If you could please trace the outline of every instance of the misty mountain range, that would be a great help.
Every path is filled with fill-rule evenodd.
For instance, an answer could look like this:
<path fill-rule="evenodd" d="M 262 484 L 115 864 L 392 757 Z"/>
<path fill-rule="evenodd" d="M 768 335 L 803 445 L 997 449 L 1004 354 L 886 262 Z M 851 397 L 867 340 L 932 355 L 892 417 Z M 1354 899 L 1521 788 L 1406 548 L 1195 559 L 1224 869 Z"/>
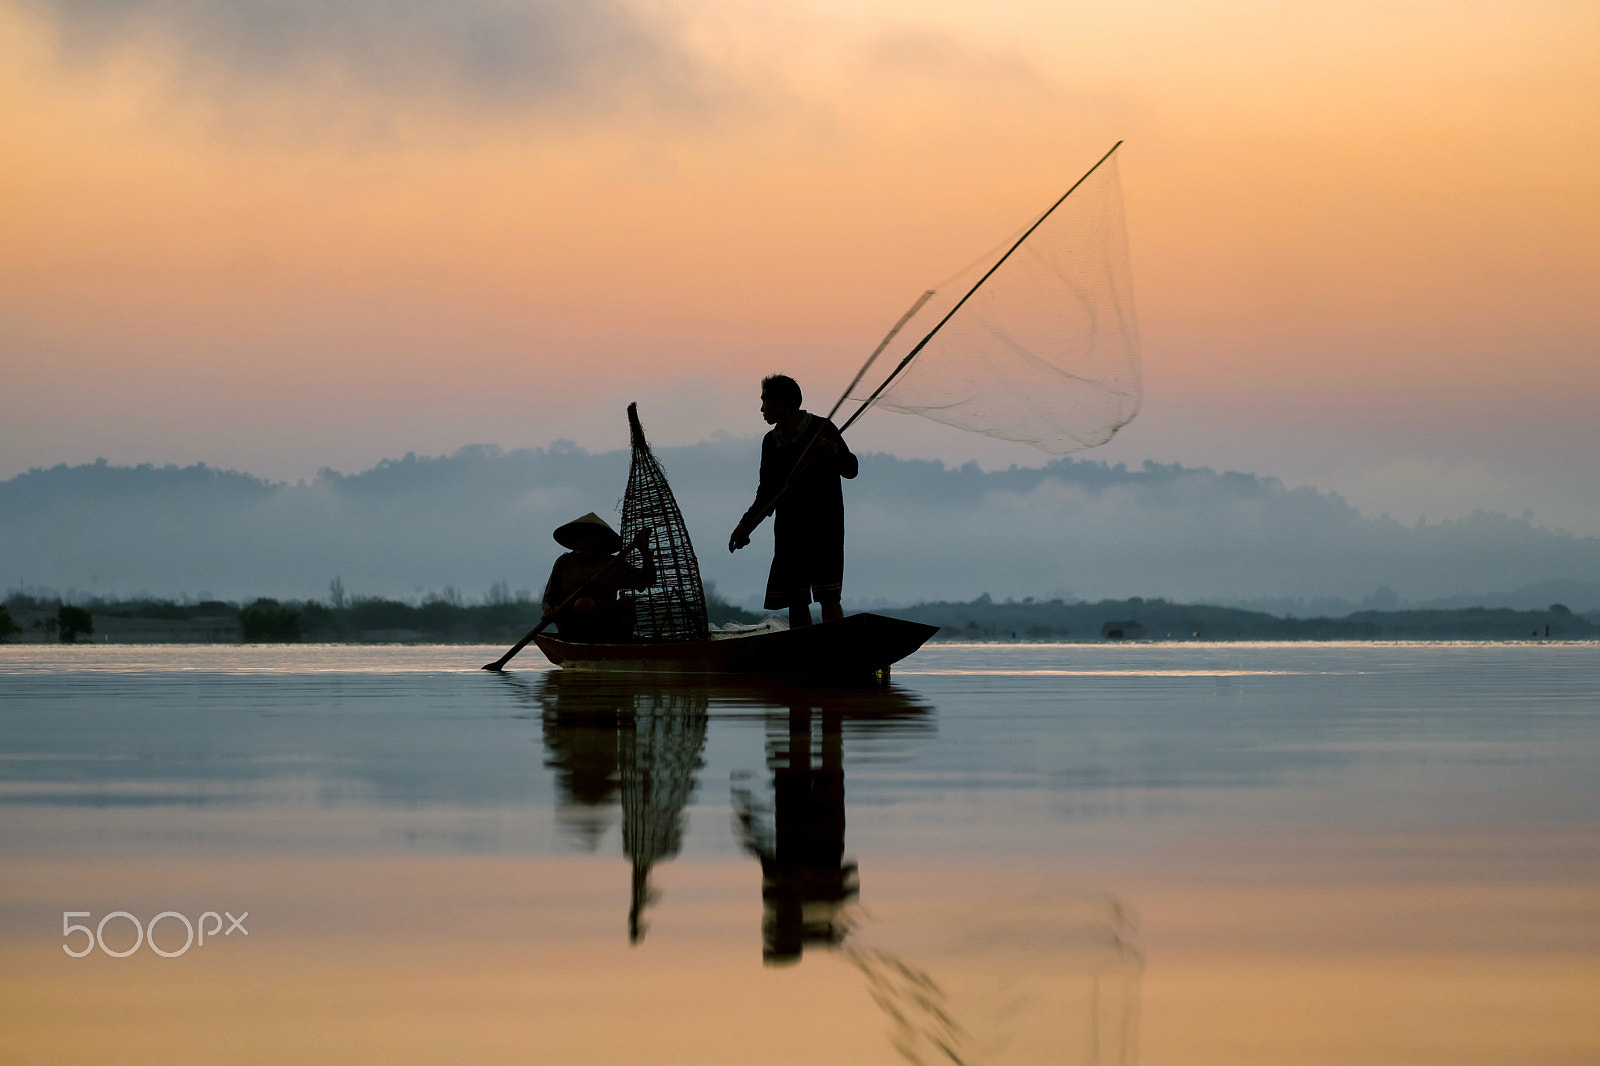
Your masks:
<path fill-rule="evenodd" d="M 1253 475 L 1153 464 L 1134 469 L 1072 458 L 999 472 L 867 453 L 857 480 L 847 483 L 847 605 L 875 606 L 978 597 L 1112 599 L 1135 596 L 1248 607 L 1292 616 L 1337 615 L 1361 608 L 1495 606 L 1535 609 L 1560 601 L 1577 611 L 1600 609 L 1600 540 L 1543 530 L 1527 519 L 1486 512 L 1426 525 L 1362 515 L 1337 495 Z M 417 599 L 431 594 L 477 600 L 498 582 L 538 595 L 559 548 L 549 536 L 555 526 L 593 509 L 615 525 L 630 462 L 627 451 L 594 454 L 560 442 L 548 448 L 513 451 L 474 445 L 447 457 L 390 459 L 356 475 L 325 470 L 309 482 L 281 483 L 208 467 L 82 465 L 37 469 L 0 483 L 0 582 L 10 589 L 52 590 L 78 600 L 92 595 L 218 598 L 323 598 L 336 575 L 351 594 Z M 760 443 L 754 438 L 720 438 L 658 452 L 688 523 L 705 577 L 733 602 L 758 600 L 770 558 L 770 522 L 740 554 L 726 552 L 727 536 L 754 495 Z"/>

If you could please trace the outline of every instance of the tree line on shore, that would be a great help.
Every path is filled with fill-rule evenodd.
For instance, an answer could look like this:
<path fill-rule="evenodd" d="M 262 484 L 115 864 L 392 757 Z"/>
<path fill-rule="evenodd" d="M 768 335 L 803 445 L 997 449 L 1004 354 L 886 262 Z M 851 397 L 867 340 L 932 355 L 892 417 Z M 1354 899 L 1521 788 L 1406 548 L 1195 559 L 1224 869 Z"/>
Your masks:
<path fill-rule="evenodd" d="M 244 604 L 217 600 L 186 602 L 156 598 L 117 599 L 95 598 L 77 606 L 49 597 L 13 592 L 0 607 L 0 639 L 58 640 L 69 644 L 96 635 L 94 619 L 101 620 L 99 635 L 110 641 L 160 639 L 164 634 L 180 641 L 216 637 L 251 643 L 300 642 L 344 643 L 421 641 L 455 643 L 515 641 L 543 618 L 540 602 L 498 587 L 481 603 L 468 603 L 452 589 L 414 603 L 377 597 L 347 596 L 336 580 L 328 601 L 259 598 Z M 713 624 L 758 622 L 760 617 L 724 601 L 711 590 L 708 595 L 708 613 Z"/>
<path fill-rule="evenodd" d="M 97 599 L 79 604 L 14 592 L 0 608 L 0 639 L 76 641 L 98 635 L 109 641 L 363 642 L 493 643 L 517 639 L 541 621 L 541 605 L 525 593 L 514 595 L 499 586 L 481 603 L 469 604 L 451 590 L 415 603 L 372 597 L 347 596 L 336 580 L 329 601 L 257 599 L 245 604 L 214 600 L 190 602 L 148 598 L 125 600 Z M 1541 611 L 1494 608 L 1363 610 L 1342 617 L 1292 618 L 1251 610 L 1137 598 L 1086 603 L 1057 599 L 996 602 L 986 594 L 971 601 L 923 603 L 892 609 L 896 616 L 940 626 L 939 640 L 1022 641 L 1239 640 L 1586 640 L 1600 638 L 1600 613 L 1579 615 L 1558 602 Z M 708 589 L 708 613 L 713 624 L 757 622 L 760 616 L 727 602 Z"/>
<path fill-rule="evenodd" d="M 1095 603 L 1029 599 L 999 602 L 983 594 L 973 601 L 924 603 L 894 610 L 897 616 L 942 627 L 939 639 L 1067 641 L 1128 640 L 1508 640 L 1547 639 L 1580 640 L 1600 638 L 1600 615 L 1579 615 L 1560 603 L 1532 612 L 1498 608 L 1360 610 L 1341 617 L 1296 618 L 1243 609 L 1135 597 Z"/>

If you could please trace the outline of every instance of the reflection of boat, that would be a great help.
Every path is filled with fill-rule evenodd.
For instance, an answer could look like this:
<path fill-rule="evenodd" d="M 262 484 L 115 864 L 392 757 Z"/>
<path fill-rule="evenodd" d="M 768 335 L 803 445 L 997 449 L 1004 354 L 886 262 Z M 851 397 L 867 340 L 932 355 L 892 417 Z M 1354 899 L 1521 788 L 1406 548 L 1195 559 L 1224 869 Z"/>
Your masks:
<path fill-rule="evenodd" d="M 673 641 L 606 644 L 581 644 L 542 634 L 533 639 L 552 662 L 569 670 L 664 673 L 752 674 L 886 679 L 891 665 L 910 655 L 938 631 L 938 627 L 867 613 L 816 625 L 706 641 Z"/>
<path fill-rule="evenodd" d="M 787 717 L 795 706 L 818 708 L 843 719 L 846 735 L 923 734 L 934 729 L 935 708 L 917 693 L 894 684 L 862 686 L 822 679 L 806 680 L 748 674 L 646 674 L 563 670 L 546 672 L 530 682 L 528 676 L 510 673 L 498 676 L 522 700 L 537 707 L 541 715 L 557 714 L 563 719 L 590 728 L 609 729 L 620 708 L 631 708 L 643 700 L 673 699 L 704 707 L 709 716 L 719 719 L 752 719 L 764 722 Z"/>
<path fill-rule="evenodd" d="M 796 957 L 803 942 L 837 942 L 840 933 L 823 937 L 839 904 L 853 896 L 854 863 L 843 863 L 843 743 L 852 736 L 880 759 L 895 755 L 895 737 L 925 735 L 932 731 L 933 707 L 897 685 L 861 686 L 798 683 L 755 675 L 647 675 L 550 671 L 533 683 L 515 674 L 498 675 L 517 697 L 537 707 L 543 722 L 547 766 L 555 773 L 558 801 L 557 818 L 583 850 L 594 851 L 621 810 L 623 850 L 633 865 L 629 936 L 636 943 L 646 934 L 645 911 L 657 897 L 650 884 L 653 867 L 678 855 L 682 845 L 686 812 L 696 789 L 711 718 L 767 723 L 776 804 L 758 807 L 748 789 L 734 789 L 741 842 L 763 859 L 769 914 L 763 930 L 770 958 Z M 821 765 L 811 765 L 812 714 L 821 713 Z"/>

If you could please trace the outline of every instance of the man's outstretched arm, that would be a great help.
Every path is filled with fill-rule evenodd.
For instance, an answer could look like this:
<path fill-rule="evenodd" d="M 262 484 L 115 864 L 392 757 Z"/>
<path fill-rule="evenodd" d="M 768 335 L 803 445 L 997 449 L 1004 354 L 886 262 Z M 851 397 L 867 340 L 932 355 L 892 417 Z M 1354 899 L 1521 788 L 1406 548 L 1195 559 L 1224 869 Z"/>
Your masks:
<path fill-rule="evenodd" d="M 773 500 L 781 489 L 780 485 L 774 484 L 773 469 L 775 464 L 770 460 L 768 443 L 764 438 L 761 457 L 758 489 L 755 499 L 729 537 L 729 552 L 737 551 L 750 544 L 750 536 L 771 509 Z"/>

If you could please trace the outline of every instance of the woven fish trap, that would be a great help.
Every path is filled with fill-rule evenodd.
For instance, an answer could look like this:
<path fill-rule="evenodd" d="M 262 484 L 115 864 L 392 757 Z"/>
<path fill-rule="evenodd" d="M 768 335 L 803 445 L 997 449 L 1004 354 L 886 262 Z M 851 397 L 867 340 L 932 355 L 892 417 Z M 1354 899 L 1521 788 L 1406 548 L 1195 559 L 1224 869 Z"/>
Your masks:
<path fill-rule="evenodd" d="M 708 639 L 708 622 L 704 590 L 697 560 L 685 523 L 660 464 L 654 456 L 642 430 L 635 402 L 627 407 L 632 453 L 628 485 L 621 506 L 623 542 L 627 542 L 643 529 L 651 530 L 649 543 L 655 555 L 657 578 L 654 586 L 632 594 L 635 639 L 650 641 L 696 641 Z"/>

